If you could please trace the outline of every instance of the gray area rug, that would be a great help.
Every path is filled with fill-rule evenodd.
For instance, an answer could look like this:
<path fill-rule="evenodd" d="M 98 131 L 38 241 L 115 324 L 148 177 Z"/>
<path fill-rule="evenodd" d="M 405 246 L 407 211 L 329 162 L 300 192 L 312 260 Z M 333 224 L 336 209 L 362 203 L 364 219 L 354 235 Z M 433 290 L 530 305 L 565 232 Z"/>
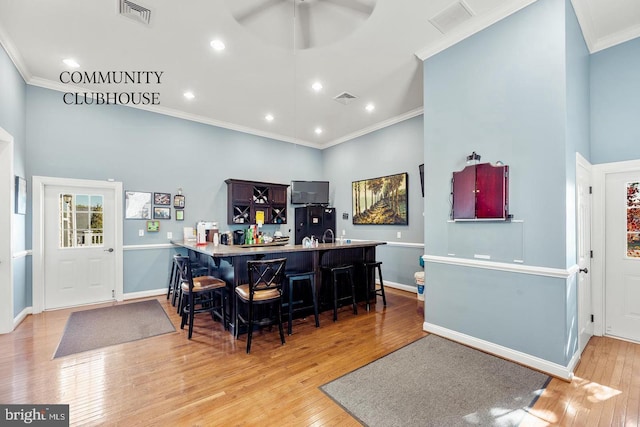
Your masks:
<path fill-rule="evenodd" d="M 72 312 L 68 320 L 60 342 L 54 355 L 55 358 L 122 343 L 134 341 L 175 331 L 174 327 L 163 308 L 157 300 L 149 300 L 140 302 L 124 304 L 101 308 Z"/>
<path fill-rule="evenodd" d="M 547 375 L 434 335 L 429 335 L 373 362 L 322 386 L 322 390 L 362 423 L 369 426 L 475 426 L 517 426 L 550 380 Z"/>

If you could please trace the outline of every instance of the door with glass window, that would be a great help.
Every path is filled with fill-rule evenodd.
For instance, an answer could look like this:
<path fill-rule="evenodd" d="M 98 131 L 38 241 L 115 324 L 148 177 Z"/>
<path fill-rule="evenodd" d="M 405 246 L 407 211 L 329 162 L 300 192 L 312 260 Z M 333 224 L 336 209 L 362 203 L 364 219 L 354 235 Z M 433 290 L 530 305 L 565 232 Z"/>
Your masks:
<path fill-rule="evenodd" d="M 606 253 L 605 280 L 605 328 L 606 334 L 640 342 L 640 171 L 609 174 L 606 179 L 605 234 Z"/>
<path fill-rule="evenodd" d="M 110 189 L 85 187 L 45 186 L 44 225 L 44 273 L 45 310 L 108 301 L 114 299 L 115 280 L 115 255 L 113 250 L 115 239 L 115 225 L 113 215 L 115 192 Z"/>

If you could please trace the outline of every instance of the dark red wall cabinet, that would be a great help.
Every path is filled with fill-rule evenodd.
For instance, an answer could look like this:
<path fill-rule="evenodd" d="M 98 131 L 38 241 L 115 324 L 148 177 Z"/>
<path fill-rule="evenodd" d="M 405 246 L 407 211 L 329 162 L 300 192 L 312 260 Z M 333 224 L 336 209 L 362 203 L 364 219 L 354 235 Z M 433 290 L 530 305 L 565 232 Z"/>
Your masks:
<path fill-rule="evenodd" d="M 466 166 L 462 171 L 453 173 L 452 186 L 452 196 L 453 200 L 451 217 L 455 220 L 463 220 L 486 219 L 505 220 L 509 218 L 508 209 L 508 165 L 493 166 L 489 163 Z"/>

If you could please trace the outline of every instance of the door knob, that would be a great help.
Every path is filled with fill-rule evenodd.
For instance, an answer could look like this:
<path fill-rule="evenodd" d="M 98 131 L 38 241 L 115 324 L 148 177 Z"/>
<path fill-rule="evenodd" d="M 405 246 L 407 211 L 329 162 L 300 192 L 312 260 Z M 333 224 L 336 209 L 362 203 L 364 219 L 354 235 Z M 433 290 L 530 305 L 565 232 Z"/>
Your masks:
<path fill-rule="evenodd" d="M 108 248 L 110 249 L 106 249 L 103 251 L 108 252 L 112 252 L 115 250 L 112 248 Z"/>
<path fill-rule="evenodd" d="M 579 269 L 579 272 L 588 273 L 588 268 L 584 267 L 586 268 L 583 268 Z"/>

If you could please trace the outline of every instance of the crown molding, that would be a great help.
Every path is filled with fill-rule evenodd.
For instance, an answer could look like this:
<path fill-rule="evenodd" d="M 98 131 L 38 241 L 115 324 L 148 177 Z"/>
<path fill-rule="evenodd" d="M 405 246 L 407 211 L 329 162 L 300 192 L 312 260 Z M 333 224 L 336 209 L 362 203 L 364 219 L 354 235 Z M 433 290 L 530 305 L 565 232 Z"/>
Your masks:
<path fill-rule="evenodd" d="M 589 2 L 582 0 L 570 0 L 581 28 L 581 30 L 589 51 L 592 54 L 636 38 L 640 36 L 640 25 L 633 26 L 602 38 L 598 38 L 592 18 L 593 14 L 589 6 Z"/>
<path fill-rule="evenodd" d="M 515 0 L 507 2 L 501 7 L 483 16 L 473 16 L 470 20 L 463 24 L 456 30 L 445 36 L 435 43 L 428 46 L 414 53 L 419 59 L 423 61 L 441 52 L 467 38 L 477 33 L 535 2 L 536 0 Z"/>
<path fill-rule="evenodd" d="M 351 133 L 322 145 L 320 148 L 325 149 L 356 138 L 381 129 L 401 122 L 420 115 L 423 114 L 424 108 L 420 107 L 413 110 L 411 110 L 403 114 L 396 116 L 362 129 L 358 131 Z"/>
<path fill-rule="evenodd" d="M 594 53 L 617 45 L 631 40 L 640 37 L 640 25 L 639 25 L 618 32 L 614 34 L 598 39 L 595 43 L 590 49 L 590 53 Z"/>

